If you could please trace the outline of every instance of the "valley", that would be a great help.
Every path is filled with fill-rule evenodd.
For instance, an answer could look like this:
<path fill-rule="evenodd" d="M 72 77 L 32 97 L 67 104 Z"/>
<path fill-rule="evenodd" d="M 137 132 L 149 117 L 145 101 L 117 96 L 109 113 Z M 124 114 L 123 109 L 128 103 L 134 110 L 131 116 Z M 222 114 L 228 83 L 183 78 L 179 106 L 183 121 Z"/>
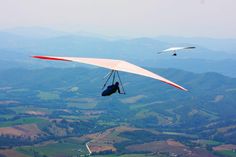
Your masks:
<path fill-rule="evenodd" d="M 128 74 L 122 73 L 122 77 L 127 94 L 123 95 L 116 94 L 110 97 L 105 98 L 100 96 L 103 83 L 102 77 L 107 73 L 105 69 L 92 69 L 80 67 L 82 68 L 50 68 L 30 70 L 24 69 L 13 69 L 0 71 L 0 148 L 0 152 L 1 156 L 12 156 L 12 154 L 18 154 L 17 156 L 27 157 L 34 156 L 40 157 L 85 156 L 119 156 L 123 157 L 142 156 L 157 156 L 161 157 L 174 156 L 198 157 L 219 156 L 236 156 L 235 150 L 236 148 L 236 119 L 235 109 L 236 83 L 236 79 L 227 77 L 216 73 L 207 73 L 197 74 L 174 69 L 152 69 L 153 71 L 173 80 L 187 88 L 190 92 L 182 92 L 160 82 L 150 79 Z"/>

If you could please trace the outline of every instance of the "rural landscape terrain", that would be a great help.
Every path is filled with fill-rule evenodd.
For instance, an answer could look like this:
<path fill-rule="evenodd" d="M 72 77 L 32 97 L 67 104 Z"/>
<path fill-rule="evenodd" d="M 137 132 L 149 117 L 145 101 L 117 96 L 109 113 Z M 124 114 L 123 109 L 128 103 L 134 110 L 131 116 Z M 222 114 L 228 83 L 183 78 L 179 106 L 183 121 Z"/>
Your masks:
<path fill-rule="evenodd" d="M 96 69 L 83 68 L 50 68 L 29 70 L 25 69 L 11 69 L 0 72 L 0 106 L 1 110 L 0 125 L 0 152 L 1 156 L 33 156 L 44 157 L 93 155 L 94 156 L 158 156 L 162 157 L 171 156 L 184 156 L 188 157 L 193 156 L 199 157 L 220 156 L 235 156 L 236 142 L 236 116 L 235 112 L 236 82 L 236 78 L 231 78 L 215 73 L 207 73 L 197 74 L 174 69 L 150 69 L 153 71 L 169 78 L 175 78 L 175 82 L 181 82 L 190 92 L 183 92 L 164 84 L 151 79 L 122 73 L 122 77 L 127 94 L 122 96 L 117 94 L 110 97 L 100 97 L 101 89 L 104 82 L 103 77 L 107 71 L 103 69 Z"/>
<path fill-rule="evenodd" d="M 229 52 L 235 51 L 235 40 L 199 39 L 162 37 L 158 38 L 112 39 L 93 37 L 88 35 L 66 34 L 40 28 L 35 28 L 29 34 L 24 28 L 0 32 L 0 157 L 75 157 L 80 156 L 111 157 L 115 156 L 128 157 L 236 157 L 236 115 L 235 111 L 236 105 L 235 101 L 236 95 L 236 72 L 231 68 L 236 66 L 236 56 Z M 126 73 L 120 73 L 121 78 L 125 89 L 126 95 L 115 94 L 109 97 L 101 97 L 102 88 L 106 80 L 104 77 L 109 71 L 105 69 L 64 62 L 50 62 L 33 59 L 32 55 L 46 55 L 92 57 L 98 57 L 118 59 L 123 59 L 136 64 L 167 78 L 181 85 L 189 90 L 188 92 L 181 91 L 163 83 L 152 79 Z M 176 57 L 172 57 L 171 54 L 157 55 L 157 51 L 167 47 L 184 44 L 196 46 L 196 51 L 181 53 Z M 231 44 L 231 47 L 224 48 L 224 43 Z M 205 42 L 209 45 L 217 45 L 211 47 L 205 48 Z"/>

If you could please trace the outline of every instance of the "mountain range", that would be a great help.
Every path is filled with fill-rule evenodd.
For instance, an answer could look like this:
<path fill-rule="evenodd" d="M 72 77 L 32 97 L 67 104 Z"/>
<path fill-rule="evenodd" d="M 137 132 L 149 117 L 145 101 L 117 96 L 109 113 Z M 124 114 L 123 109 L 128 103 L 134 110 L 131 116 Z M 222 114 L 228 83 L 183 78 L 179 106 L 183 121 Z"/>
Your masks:
<path fill-rule="evenodd" d="M 175 68 L 199 73 L 206 72 L 217 72 L 228 76 L 235 77 L 236 73 L 231 67 L 236 67 L 236 49 L 235 47 L 236 39 L 219 39 L 197 38 L 169 37 L 143 38 L 136 38 L 132 39 L 122 38 L 111 38 L 85 33 L 69 33 L 43 28 L 31 27 L 33 28 L 19 28 L 4 30 L 0 31 L 0 50 L 1 56 L 0 61 L 1 69 L 6 69 L 12 67 L 19 67 L 36 68 L 52 66 L 70 67 L 73 66 L 82 66 L 77 64 L 71 64 L 49 63 L 35 60 L 29 57 L 35 55 L 75 56 L 86 57 L 122 59 L 144 66 L 156 68 Z M 174 57 L 169 54 L 158 55 L 156 52 L 172 46 L 196 46 L 197 49 L 190 51 L 180 52 L 177 57 Z"/>

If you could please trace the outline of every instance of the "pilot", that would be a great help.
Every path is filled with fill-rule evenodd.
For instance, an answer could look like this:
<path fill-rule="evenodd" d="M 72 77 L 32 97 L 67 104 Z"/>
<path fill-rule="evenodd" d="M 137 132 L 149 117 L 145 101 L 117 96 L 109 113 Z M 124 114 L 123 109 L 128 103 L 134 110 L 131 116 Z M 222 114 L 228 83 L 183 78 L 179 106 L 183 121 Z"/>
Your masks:
<path fill-rule="evenodd" d="M 102 92 L 102 96 L 109 96 L 115 93 L 116 93 L 117 90 L 119 94 L 123 94 L 120 92 L 119 83 L 120 82 L 116 82 L 116 83 L 111 85 L 107 87 L 107 89 Z"/>
<path fill-rule="evenodd" d="M 174 53 L 173 56 L 177 56 L 177 53 Z"/>

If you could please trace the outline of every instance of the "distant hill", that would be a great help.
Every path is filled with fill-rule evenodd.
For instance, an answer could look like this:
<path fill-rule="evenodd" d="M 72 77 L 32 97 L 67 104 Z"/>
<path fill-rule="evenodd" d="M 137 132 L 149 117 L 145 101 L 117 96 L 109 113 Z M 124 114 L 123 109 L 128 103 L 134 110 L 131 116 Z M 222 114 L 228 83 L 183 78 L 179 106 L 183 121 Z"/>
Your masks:
<path fill-rule="evenodd" d="M 106 38 L 102 36 L 94 35 L 87 35 L 83 33 L 67 33 L 44 28 L 31 28 L 19 28 L 2 31 L 0 33 L 0 50 L 1 56 L 0 61 L 2 66 L 1 69 L 8 69 L 15 66 L 20 65 L 33 68 L 49 66 L 50 67 L 55 65 L 58 66 L 58 63 L 48 63 L 29 58 L 33 55 L 46 55 L 69 56 L 93 57 L 123 59 L 143 66 L 154 67 L 175 68 L 195 72 L 216 72 L 231 76 L 236 77 L 236 72 L 231 68 L 236 66 L 236 53 L 231 49 L 234 49 L 234 39 L 225 39 L 218 40 L 214 39 L 194 38 L 176 38 L 172 37 L 147 38 L 125 39 Z M 180 52 L 177 57 L 172 57 L 171 54 L 167 54 L 157 55 L 156 52 L 172 46 L 195 46 L 198 48 L 191 51 Z M 75 66 L 76 64 L 59 64 L 61 66 Z M 12 66 L 4 65 L 2 63 L 10 63 Z M 228 49 L 223 49 L 225 45 Z"/>
<path fill-rule="evenodd" d="M 115 95 L 115 98 L 127 98 L 139 95 L 144 95 L 145 103 L 151 102 L 155 100 L 161 101 L 174 102 L 201 107 L 198 104 L 215 112 L 218 106 L 217 114 L 221 114 L 223 116 L 231 115 L 230 113 L 235 116 L 233 108 L 235 107 L 235 99 L 236 79 L 227 77 L 216 73 L 207 73 L 197 74 L 174 69 L 150 69 L 153 71 L 189 89 L 189 92 L 184 92 L 158 81 L 144 77 L 125 73 L 121 73 L 122 80 L 123 80 L 127 95 L 123 96 L 124 95 L 119 96 Z M 79 97 L 95 97 L 100 99 L 101 88 L 105 80 L 101 79 L 107 74 L 107 70 L 103 69 L 73 68 L 64 69 L 50 68 L 37 70 L 13 69 L 4 71 L 0 73 L 0 86 L 3 87 L 24 88 L 32 90 L 44 90 L 48 91 L 60 89 L 61 88 L 63 92 L 74 86 L 79 87 Z M 221 106 L 224 110 L 220 110 Z M 229 106 L 229 110 L 225 111 Z"/>

